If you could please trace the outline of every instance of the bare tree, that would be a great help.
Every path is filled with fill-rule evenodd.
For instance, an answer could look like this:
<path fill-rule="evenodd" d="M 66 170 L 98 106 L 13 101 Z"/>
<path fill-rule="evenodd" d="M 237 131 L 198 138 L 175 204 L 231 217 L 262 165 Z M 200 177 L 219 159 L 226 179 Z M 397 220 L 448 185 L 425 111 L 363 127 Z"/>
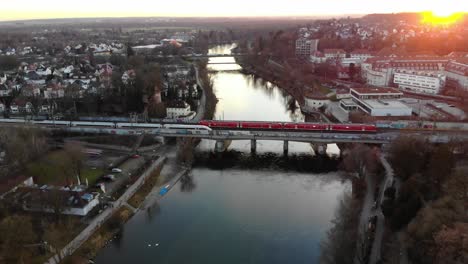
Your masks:
<path fill-rule="evenodd" d="M 391 144 L 389 152 L 389 160 L 395 172 L 395 174 L 405 180 L 416 173 L 423 171 L 423 168 L 426 162 L 426 155 L 429 149 L 426 143 L 422 140 L 418 138 L 412 137 L 402 136 L 397 139 Z"/>
<path fill-rule="evenodd" d="M 71 142 L 65 144 L 64 150 L 68 158 L 71 169 L 77 178 L 82 182 L 84 181 L 81 177 L 82 169 L 83 169 L 86 156 L 85 155 L 83 146 L 79 143 Z"/>
<path fill-rule="evenodd" d="M 363 179 L 366 173 L 375 171 L 377 160 L 376 154 L 368 146 L 361 144 L 356 144 L 344 158 L 343 163 L 345 170 L 349 172 L 355 173 L 359 179 Z"/>

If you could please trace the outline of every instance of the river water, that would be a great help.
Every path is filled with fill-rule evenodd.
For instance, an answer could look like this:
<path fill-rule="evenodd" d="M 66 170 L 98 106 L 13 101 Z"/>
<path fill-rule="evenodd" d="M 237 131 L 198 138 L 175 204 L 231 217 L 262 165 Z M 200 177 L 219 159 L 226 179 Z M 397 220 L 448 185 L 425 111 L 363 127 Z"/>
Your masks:
<path fill-rule="evenodd" d="M 283 142 L 257 141 L 257 155 L 250 154 L 250 141 L 233 141 L 226 153 L 219 155 L 213 153 L 215 142 L 202 140 L 196 151 L 195 165 L 189 176 L 184 178 L 159 202 L 146 211 L 141 211 L 126 224 L 118 240 L 111 243 L 97 255 L 96 263 L 234 263 L 313 263 L 318 263 L 321 241 L 330 227 L 338 201 L 342 194 L 350 189 L 349 182 L 343 181 L 335 170 L 337 161 L 327 157 L 314 157 L 310 144 L 289 142 L 289 156 L 283 156 Z M 296 102 L 278 88 L 263 80 L 241 74 L 237 64 L 213 64 L 208 67 L 217 72 L 213 74 L 215 92 L 219 100 L 215 114 L 217 119 L 232 120 L 254 120 L 303 121 L 305 117 L 301 113 Z M 210 53 L 229 53 L 230 45 L 213 48 Z M 233 58 L 212 58 L 210 62 L 234 62 Z M 330 145 L 327 150 L 329 154 L 337 154 L 336 146 Z"/>

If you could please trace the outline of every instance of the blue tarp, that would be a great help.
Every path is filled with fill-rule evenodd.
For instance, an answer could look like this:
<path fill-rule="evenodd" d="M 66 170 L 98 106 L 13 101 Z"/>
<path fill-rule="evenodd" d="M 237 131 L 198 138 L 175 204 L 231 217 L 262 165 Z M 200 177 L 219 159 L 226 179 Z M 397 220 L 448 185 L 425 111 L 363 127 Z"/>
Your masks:
<path fill-rule="evenodd" d="M 160 190 L 159 194 L 162 196 L 165 195 L 168 191 L 169 190 L 165 187 L 164 187 Z"/>

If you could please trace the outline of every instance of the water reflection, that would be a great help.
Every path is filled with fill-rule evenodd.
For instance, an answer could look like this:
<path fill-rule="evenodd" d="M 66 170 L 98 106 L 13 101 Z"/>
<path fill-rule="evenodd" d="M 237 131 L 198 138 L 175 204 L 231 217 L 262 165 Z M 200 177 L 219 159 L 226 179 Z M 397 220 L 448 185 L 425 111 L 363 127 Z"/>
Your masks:
<path fill-rule="evenodd" d="M 154 202 L 150 207 L 149 205 L 146 209 L 146 220 L 148 223 L 152 222 L 153 219 L 161 213 L 161 210 L 160 205 L 158 201 Z"/>
<path fill-rule="evenodd" d="M 192 173 L 187 173 L 183 175 L 180 180 L 180 191 L 189 193 L 195 190 L 196 186 L 193 175 Z"/>

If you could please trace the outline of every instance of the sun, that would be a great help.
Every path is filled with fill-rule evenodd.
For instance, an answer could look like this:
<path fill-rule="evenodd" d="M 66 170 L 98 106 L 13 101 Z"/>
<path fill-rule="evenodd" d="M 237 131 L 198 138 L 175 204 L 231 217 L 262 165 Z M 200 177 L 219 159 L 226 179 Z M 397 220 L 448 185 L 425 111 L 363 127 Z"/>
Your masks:
<path fill-rule="evenodd" d="M 463 13 L 459 12 L 452 12 L 451 10 L 447 9 L 438 9 L 435 11 L 427 11 L 422 13 L 422 23 L 436 25 L 450 25 L 459 22 L 463 17 Z"/>

